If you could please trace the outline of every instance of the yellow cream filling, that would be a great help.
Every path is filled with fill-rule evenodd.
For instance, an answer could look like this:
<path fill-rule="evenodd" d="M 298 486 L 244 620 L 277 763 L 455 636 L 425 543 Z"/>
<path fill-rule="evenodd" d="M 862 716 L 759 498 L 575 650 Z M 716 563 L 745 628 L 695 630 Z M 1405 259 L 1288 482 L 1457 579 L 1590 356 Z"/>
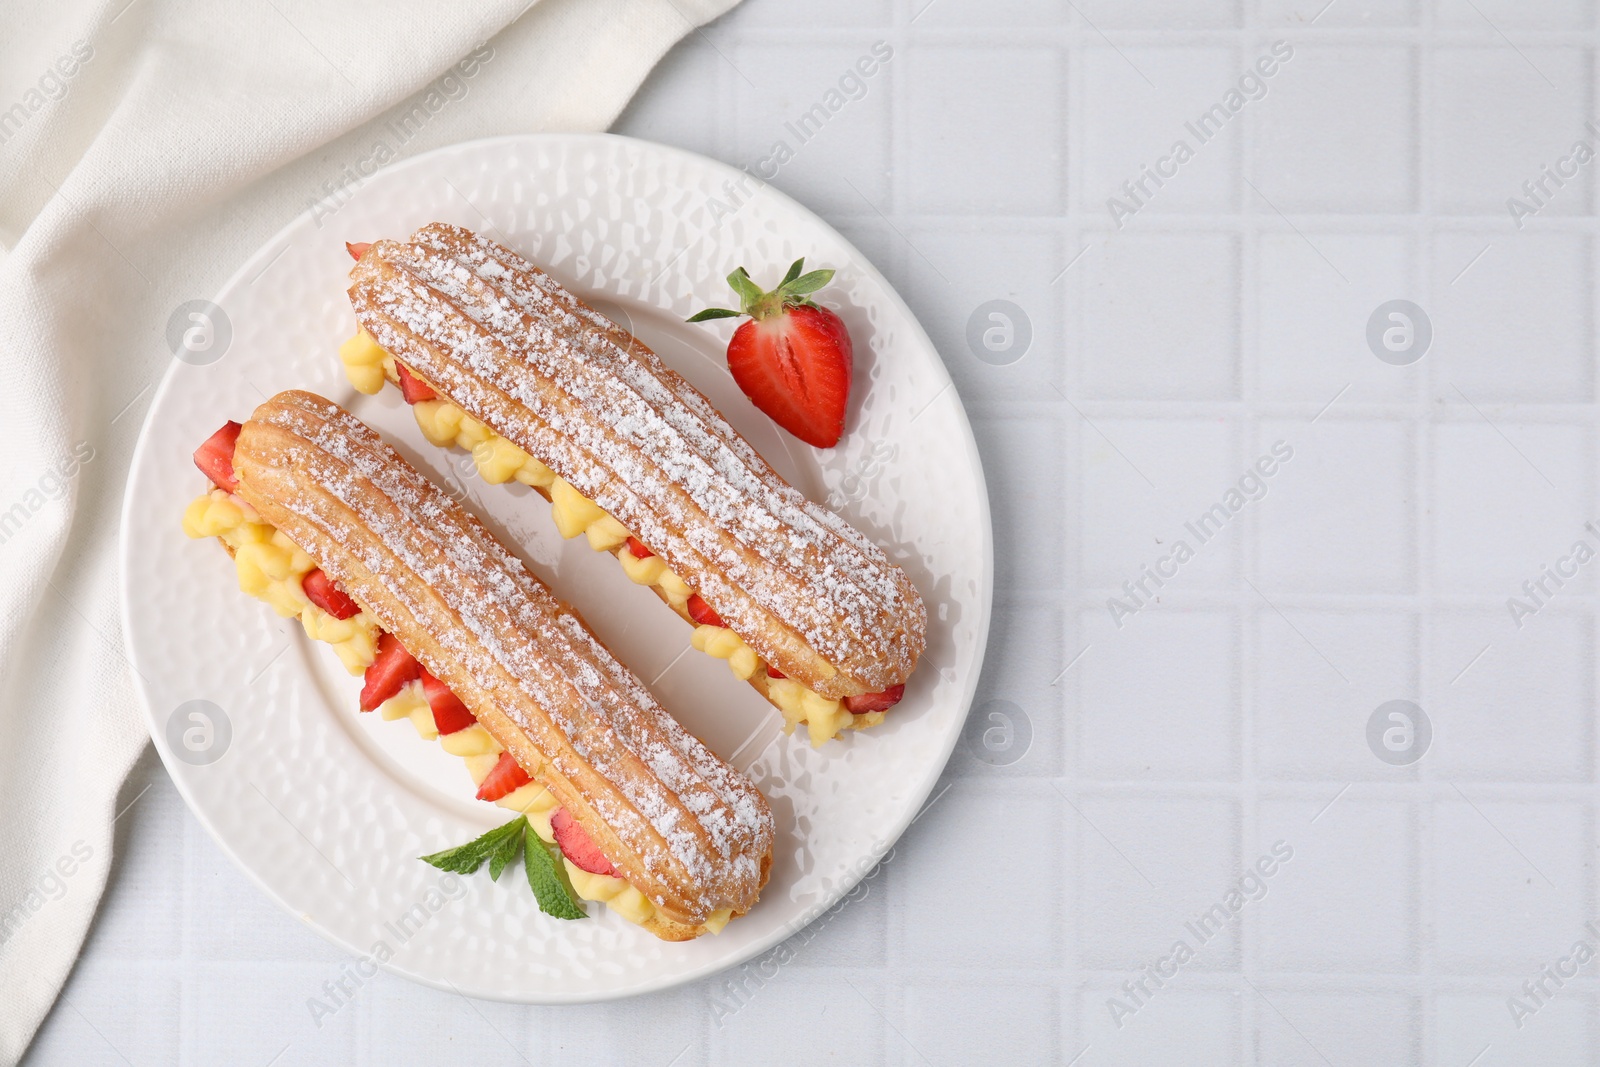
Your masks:
<path fill-rule="evenodd" d="M 386 371 L 393 374 L 392 359 L 363 328 L 358 334 L 342 344 L 338 352 L 347 376 L 355 388 L 364 394 L 375 395 L 381 390 L 386 379 Z"/>
<path fill-rule="evenodd" d="M 281 617 L 298 617 L 308 637 L 330 644 L 349 673 L 361 676 L 374 659 L 379 629 L 375 620 L 364 611 L 341 621 L 310 602 L 301 586 L 304 578 L 315 566 L 311 558 L 276 528 L 264 522 L 247 503 L 216 487 L 189 503 L 183 518 L 184 533 L 191 538 L 218 537 L 232 549 L 238 584 L 243 591 L 268 604 Z"/>
<path fill-rule="evenodd" d="M 640 560 L 623 546 L 630 533 L 620 522 L 537 459 L 448 400 L 434 399 L 412 404 L 413 414 L 425 438 L 438 447 L 456 446 L 471 452 L 479 475 L 492 485 L 514 480 L 549 492 L 556 529 L 568 540 L 583 534 L 595 550 L 612 551 L 632 582 L 659 589 L 674 610 L 683 610 L 694 591 L 656 555 Z M 882 712 L 854 715 L 839 701 L 824 697 L 789 679 L 770 679 L 768 692 L 785 720 L 785 732 L 792 734 L 797 725 L 805 724 L 812 746 L 819 746 L 845 729 L 859 729 L 883 722 Z M 364 328 L 340 347 L 340 356 L 352 386 L 365 393 L 378 393 L 385 380 L 399 382 L 394 360 Z M 692 639 L 695 648 L 727 662 L 732 673 L 747 682 L 764 666 L 758 654 L 728 627 L 698 626 Z"/>
<path fill-rule="evenodd" d="M 316 567 L 313 561 L 283 533 L 261 519 L 247 503 L 216 487 L 191 502 L 183 516 L 183 530 L 191 538 L 217 537 L 232 548 L 241 589 L 272 607 L 282 617 L 298 616 L 309 637 L 330 644 L 351 674 L 362 675 L 374 659 L 379 626 L 364 610 L 346 621 L 337 619 L 310 602 L 302 588 L 303 577 Z M 480 784 L 497 762 L 503 748 L 480 723 L 441 737 L 420 681 L 412 681 L 376 710 L 385 721 L 408 719 L 423 740 L 438 740 L 446 752 L 462 758 L 475 784 Z M 588 873 L 562 857 L 574 890 L 585 899 L 603 903 L 633 923 L 645 923 L 657 912 L 653 903 L 625 879 Z M 523 815 L 547 843 L 555 843 L 550 819 L 558 805 L 551 792 L 531 781 L 494 803 Z M 710 933 L 720 933 L 732 914 L 725 909 L 712 914 L 703 925 Z"/>
<path fill-rule="evenodd" d="M 697 625 L 692 635 L 691 642 L 696 649 L 714 657 L 727 661 L 733 673 L 742 680 L 748 681 L 762 663 L 755 652 L 735 633 L 729 628 L 702 624 Z"/>
<path fill-rule="evenodd" d="M 859 728 L 869 723 L 855 721 L 868 718 L 854 715 L 838 700 L 824 697 L 787 678 L 778 679 L 768 678 L 768 691 L 773 703 L 778 707 L 785 720 L 786 728 L 791 732 L 797 724 L 804 723 L 814 747 L 846 728 Z"/>

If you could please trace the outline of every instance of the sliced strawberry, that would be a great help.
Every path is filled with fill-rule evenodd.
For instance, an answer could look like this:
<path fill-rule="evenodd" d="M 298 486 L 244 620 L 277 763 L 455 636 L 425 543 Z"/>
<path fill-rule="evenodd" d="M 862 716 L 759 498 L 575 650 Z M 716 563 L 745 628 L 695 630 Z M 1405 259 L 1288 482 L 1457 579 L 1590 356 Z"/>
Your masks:
<path fill-rule="evenodd" d="M 319 568 L 307 573 L 302 580 L 303 590 L 312 603 L 338 620 L 348 619 L 359 613 L 361 607 Z"/>
<path fill-rule="evenodd" d="M 560 808 L 552 815 L 551 824 L 557 844 L 565 856 L 576 866 L 592 874 L 616 876 L 616 869 L 571 814 L 564 808 Z"/>
<path fill-rule="evenodd" d="M 373 663 L 366 669 L 359 707 L 363 711 L 371 711 L 398 693 L 404 685 L 420 676 L 421 666 L 392 634 L 385 632 L 380 635 Z"/>
<path fill-rule="evenodd" d="M 405 365 L 396 361 L 396 367 L 403 396 L 407 404 L 414 404 L 422 401 L 436 399 L 438 394 L 430 387 L 410 372 Z"/>
<path fill-rule="evenodd" d="M 846 708 L 855 715 L 885 710 L 900 702 L 904 694 L 905 686 L 901 684 L 891 687 L 879 693 L 865 694 L 846 697 L 843 702 Z"/>
<path fill-rule="evenodd" d="M 627 539 L 627 546 L 632 555 L 639 559 L 643 559 L 651 557 L 655 554 L 635 537 L 630 535 Z"/>
<path fill-rule="evenodd" d="M 772 679 L 784 679 L 788 677 L 772 665 L 768 664 L 766 669 L 768 677 Z"/>
<path fill-rule="evenodd" d="M 432 711 L 437 730 L 441 735 L 454 733 L 476 724 L 476 719 L 449 687 L 422 668 L 420 675 L 425 695 Z"/>
<path fill-rule="evenodd" d="M 193 458 L 198 468 L 218 487 L 230 493 L 237 489 L 238 481 L 233 468 L 233 456 L 237 439 L 242 429 L 241 423 L 229 421 L 202 444 L 195 452 Z"/>
<path fill-rule="evenodd" d="M 735 333 L 728 350 L 729 367 L 735 381 L 753 403 L 792 435 L 815 447 L 830 448 L 836 445 L 843 431 L 852 373 L 852 346 L 844 324 L 831 310 L 818 307 L 791 308 L 778 318 L 744 323 Z"/>
<path fill-rule="evenodd" d="M 727 351 L 729 369 L 737 384 L 756 406 L 797 438 L 819 448 L 832 448 L 842 435 L 853 372 L 853 347 L 847 329 L 837 314 L 813 302 L 809 295 L 832 281 L 833 270 L 817 270 L 802 275 L 803 259 L 795 262 L 776 290 L 764 293 L 741 266 L 727 280 L 742 300 L 740 311 L 713 307 L 694 316 L 689 321 L 745 315 L 751 317 L 736 329 Z"/>
<path fill-rule="evenodd" d="M 490 802 L 498 801 L 532 780 L 526 772 L 515 760 L 509 751 L 501 753 L 499 760 L 480 784 L 476 795 L 478 799 Z"/>
<path fill-rule="evenodd" d="M 346 242 L 345 246 L 352 259 L 359 261 L 370 247 L 372 242 Z"/>
<path fill-rule="evenodd" d="M 726 625 L 719 615 L 697 594 L 691 594 L 687 601 L 686 608 L 691 618 L 696 624 L 722 627 Z"/>

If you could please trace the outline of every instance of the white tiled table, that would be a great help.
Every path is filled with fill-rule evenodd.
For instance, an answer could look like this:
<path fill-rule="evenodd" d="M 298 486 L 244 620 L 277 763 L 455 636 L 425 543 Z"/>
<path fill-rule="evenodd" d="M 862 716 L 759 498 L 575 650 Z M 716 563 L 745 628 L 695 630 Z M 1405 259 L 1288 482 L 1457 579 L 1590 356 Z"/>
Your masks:
<path fill-rule="evenodd" d="M 1334 0 L 1299 0 L 925 0 L 796 4 L 751 0 L 668 57 L 618 128 L 753 167 L 877 40 L 894 55 L 782 168 L 774 182 L 844 230 L 900 287 L 945 355 L 981 441 L 995 510 L 998 594 L 972 739 L 1003 710 L 1017 729 L 983 760 L 958 753 L 945 792 L 850 904 L 795 941 L 792 961 L 626 1004 L 552 1010 L 471 1003 L 380 974 L 318 1028 L 305 1005 L 347 960 L 265 901 L 199 831 L 153 758 L 139 767 L 127 797 L 152 786 L 119 827 L 119 867 L 85 954 L 32 1056 L 36 1063 L 668 1063 L 1557 1064 L 1600 1058 L 1594 963 L 1515 1026 L 1507 998 L 1595 933 L 1595 597 L 1594 562 L 1517 627 L 1506 601 L 1582 537 L 1595 509 L 1594 162 L 1517 229 L 1505 201 L 1563 156 L 1595 110 L 1596 6 L 1583 0 Z M 1409 367 L 1380 362 L 1364 338 L 1374 308 L 1402 297 L 1422 305 L 1435 331 L 1430 351 Z M 1394 767 L 1368 748 L 1368 717 L 1395 698 L 1420 703 L 1434 726 L 1421 761 Z M 994 298 L 1022 307 L 1034 340 L 1021 360 L 995 366 L 967 345 L 968 316 Z M 1294 451 L 1204 545 L 1184 531 L 1280 440 Z M 1294 50 L 1205 144 L 1186 130 L 1280 39 Z M 1182 137 L 1195 152 L 1118 230 L 1105 202 Z M 1115 623 L 1106 603 L 1181 540 L 1196 550 L 1147 606 Z M 1204 943 L 1190 927 L 1282 841 L 1293 850 Z M 1182 939 L 1198 952 L 1158 986 L 1144 975 Z"/>

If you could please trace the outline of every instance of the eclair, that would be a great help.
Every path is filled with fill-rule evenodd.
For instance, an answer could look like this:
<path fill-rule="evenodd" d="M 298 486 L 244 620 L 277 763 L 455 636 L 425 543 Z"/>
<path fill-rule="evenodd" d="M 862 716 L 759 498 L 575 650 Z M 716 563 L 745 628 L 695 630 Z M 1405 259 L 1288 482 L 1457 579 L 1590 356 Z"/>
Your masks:
<path fill-rule="evenodd" d="M 702 394 L 645 346 L 510 249 L 459 227 L 433 223 L 403 241 L 384 240 L 350 248 L 358 258 L 348 293 L 360 328 L 339 353 L 355 388 L 374 394 L 390 381 L 399 386 L 430 442 L 468 448 L 487 482 L 519 481 L 549 500 L 559 532 L 614 554 L 631 580 L 651 588 L 695 629 L 694 646 L 725 660 L 782 712 L 788 729 L 804 723 L 813 743 L 880 722 L 898 700 L 925 645 L 926 608 L 907 575 L 865 536 L 782 480 Z"/>
<path fill-rule="evenodd" d="M 423 718 L 472 769 L 481 796 L 522 812 L 544 840 L 559 845 L 571 886 L 586 899 L 601 900 L 663 940 L 685 940 L 714 931 L 753 906 L 770 870 L 775 825 L 768 803 L 750 780 L 716 756 L 674 720 L 576 615 L 474 518 L 348 412 L 320 396 L 291 390 L 264 402 L 244 424 L 230 423 L 195 454 L 214 487 L 188 507 L 184 525 L 191 537 L 220 536 L 234 558 L 241 586 L 287 616 L 298 616 L 310 636 L 332 643 L 349 671 L 365 675 L 362 710 L 382 708 L 386 717 Z"/>

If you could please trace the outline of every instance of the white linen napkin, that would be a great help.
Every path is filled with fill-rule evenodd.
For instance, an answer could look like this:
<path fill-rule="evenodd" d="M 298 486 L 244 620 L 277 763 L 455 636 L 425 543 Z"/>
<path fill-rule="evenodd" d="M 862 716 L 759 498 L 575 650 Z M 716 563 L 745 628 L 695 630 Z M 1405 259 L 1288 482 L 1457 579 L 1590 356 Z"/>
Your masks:
<path fill-rule="evenodd" d="M 443 144 L 502 133 L 606 129 L 660 56 L 682 35 L 733 6 L 736 0 L 498 0 L 471 5 L 392 0 L 332 4 L 300 0 L 220 5 L 197 0 L 64 1 L 11 10 L 0 43 L 0 356 L 6 371 L 0 393 L 0 801 L 0 1064 L 17 1062 L 62 985 L 82 942 L 110 870 L 118 788 L 146 741 L 122 647 L 117 599 L 117 524 L 129 456 L 155 385 L 173 357 L 167 341 L 168 317 L 186 300 L 210 297 L 252 251 L 299 212 L 331 210 L 345 192 L 350 161 L 371 159 L 381 137 L 398 159 Z"/>

